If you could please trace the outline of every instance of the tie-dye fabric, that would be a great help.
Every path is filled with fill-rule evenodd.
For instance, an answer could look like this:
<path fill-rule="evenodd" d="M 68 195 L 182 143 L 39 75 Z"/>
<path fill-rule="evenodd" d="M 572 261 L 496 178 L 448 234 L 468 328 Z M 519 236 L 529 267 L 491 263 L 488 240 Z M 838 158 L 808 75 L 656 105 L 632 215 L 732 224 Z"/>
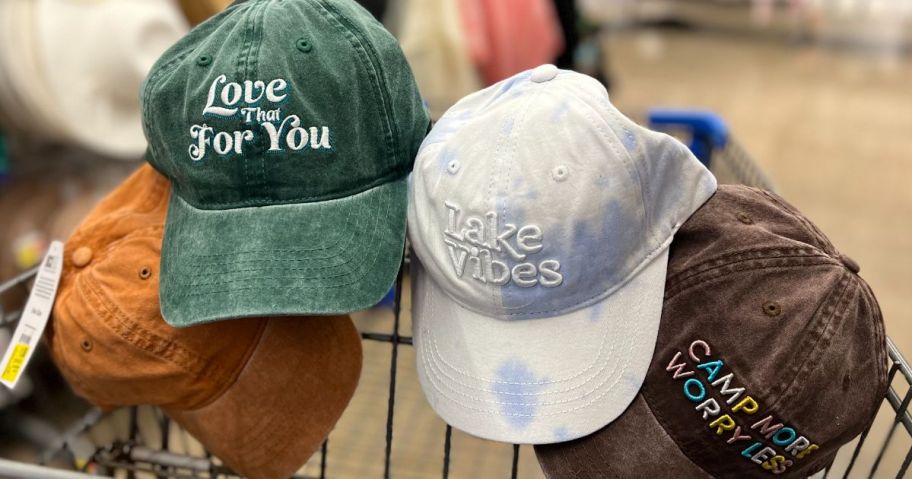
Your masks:
<path fill-rule="evenodd" d="M 509 442 L 544 443 L 576 438 L 604 426 L 623 411 L 640 387 L 652 353 L 660 314 L 668 246 L 676 229 L 715 192 L 716 180 L 678 140 L 636 125 L 613 106 L 601 84 L 587 76 L 546 65 L 516 76 L 462 99 L 441 118 L 421 146 L 409 186 L 409 236 L 419 263 L 413 270 L 415 330 L 421 380 L 432 406 L 451 424 L 477 436 Z"/>

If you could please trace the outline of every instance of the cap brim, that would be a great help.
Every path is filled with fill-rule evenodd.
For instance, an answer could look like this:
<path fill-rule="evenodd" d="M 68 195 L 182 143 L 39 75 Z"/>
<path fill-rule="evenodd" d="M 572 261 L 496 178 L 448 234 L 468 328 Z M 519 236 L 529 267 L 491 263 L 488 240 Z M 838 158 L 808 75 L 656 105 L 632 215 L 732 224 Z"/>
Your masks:
<path fill-rule="evenodd" d="M 401 261 L 405 237 L 406 207 L 406 179 L 375 187 L 356 195 L 328 201 L 220 210 L 202 210 L 194 208 L 172 191 L 162 249 L 160 290 L 162 315 L 169 324 L 179 327 L 225 319 L 242 317 L 347 313 L 371 307 L 381 300 L 395 280 Z"/>
<path fill-rule="evenodd" d="M 536 445 L 535 452 L 543 473 L 550 479 L 572 478 L 577 479 L 600 479 L 605 478 L 628 479 L 672 477 L 699 479 L 709 479 L 713 477 L 690 459 L 677 445 L 660 424 L 648 403 L 642 395 L 638 395 L 621 417 L 596 433 L 580 439 L 558 444 Z M 820 463 L 831 466 L 835 457 L 835 453 Z M 726 477 L 742 477 L 736 471 Z"/>
<path fill-rule="evenodd" d="M 591 434 L 620 416 L 639 391 L 651 361 L 660 322 L 668 255 L 667 247 L 623 287 L 599 303 L 567 314 L 550 318 L 508 321 L 486 317 L 462 307 L 447 295 L 422 268 L 417 260 L 412 263 L 414 329 L 420 382 L 433 409 L 449 424 L 477 437 L 505 442 L 540 444 L 565 441 Z"/>
<path fill-rule="evenodd" d="M 345 409 L 356 387 L 359 378 L 362 358 L 360 336 L 348 317 L 318 318 L 271 318 L 264 329 L 258 344 L 238 377 L 217 399 L 201 408 L 190 411 L 165 410 L 168 414 L 196 438 L 210 451 L 243 476 L 255 479 L 268 479 L 292 476 L 319 447 Z"/>
<path fill-rule="evenodd" d="M 545 476 L 551 478 L 601 479 L 606 477 L 619 478 L 664 477 L 709 478 L 713 477 L 693 463 L 677 446 L 660 425 L 644 398 L 638 395 L 624 414 L 600 431 L 587 437 L 565 443 L 535 446 L 535 451 Z"/>

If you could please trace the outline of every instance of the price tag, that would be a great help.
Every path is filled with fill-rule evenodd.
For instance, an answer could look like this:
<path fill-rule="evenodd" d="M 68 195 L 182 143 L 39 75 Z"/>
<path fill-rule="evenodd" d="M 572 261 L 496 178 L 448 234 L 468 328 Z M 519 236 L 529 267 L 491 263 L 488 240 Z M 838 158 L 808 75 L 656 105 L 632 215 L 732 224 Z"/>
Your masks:
<path fill-rule="evenodd" d="M 63 244 L 58 241 L 53 241 L 39 268 L 35 282 L 11 341 L 0 363 L 0 382 L 10 389 L 14 388 L 22 376 L 47 324 L 53 305 L 62 271 L 63 255 Z"/>

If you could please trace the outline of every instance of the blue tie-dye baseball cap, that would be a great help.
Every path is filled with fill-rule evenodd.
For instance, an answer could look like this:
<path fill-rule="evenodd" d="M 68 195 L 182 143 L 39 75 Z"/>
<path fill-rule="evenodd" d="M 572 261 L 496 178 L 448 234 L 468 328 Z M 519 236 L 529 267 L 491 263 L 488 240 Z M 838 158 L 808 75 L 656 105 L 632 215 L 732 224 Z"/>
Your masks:
<path fill-rule="evenodd" d="M 683 144 L 669 136 L 642 128 L 616 110 L 601 83 L 584 75 L 545 65 L 525 72 L 462 99 L 441 118 L 421 146 L 409 184 L 409 236 L 415 253 L 412 268 L 414 331 L 420 382 L 433 409 L 451 425 L 482 438 L 507 442 L 541 444 L 574 439 L 596 431 L 618 417 L 638 393 L 653 354 L 661 312 L 669 245 L 678 227 L 716 191 L 716 181 Z"/>

